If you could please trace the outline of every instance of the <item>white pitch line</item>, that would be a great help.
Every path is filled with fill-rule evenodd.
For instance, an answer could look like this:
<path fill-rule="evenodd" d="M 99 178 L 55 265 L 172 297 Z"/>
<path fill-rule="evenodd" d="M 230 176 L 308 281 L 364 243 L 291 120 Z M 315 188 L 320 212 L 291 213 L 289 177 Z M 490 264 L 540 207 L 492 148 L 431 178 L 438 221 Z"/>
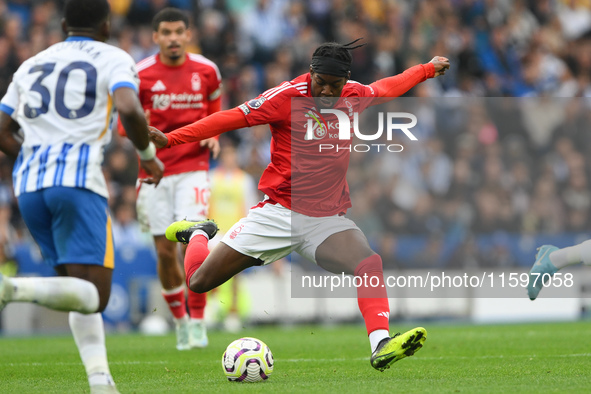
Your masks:
<path fill-rule="evenodd" d="M 411 360 L 421 361 L 444 360 L 454 359 L 461 360 L 490 359 L 519 358 L 535 358 L 539 359 L 550 358 L 563 358 L 586 357 L 591 357 L 591 353 L 580 353 L 578 354 L 572 354 L 550 355 L 541 356 L 533 355 L 496 355 L 474 356 L 455 356 L 427 357 L 420 356 L 412 357 Z M 355 358 L 307 358 L 287 359 L 275 358 L 275 362 L 297 363 L 304 362 L 333 362 L 360 361 L 369 360 L 369 357 Z M 115 365 L 165 365 L 170 362 L 164 361 L 112 361 L 108 364 Z M 9 367 L 36 367 L 49 365 L 49 363 L 40 363 L 35 362 L 31 363 L 0 363 L 0 366 Z M 57 362 L 50 365 L 62 366 L 81 365 L 80 361 L 71 363 Z M 214 362 L 213 360 L 208 360 L 204 362 Z M 219 364 L 219 359 L 214 361 Z"/>
<path fill-rule="evenodd" d="M 492 359 L 515 358 L 537 358 L 541 359 L 546 358 L 559 358 L 582 357 L 591 357 L 591 353 L 582 353 L 578 354 L 573 354 L 551 355 L 546 355 L 542 356 L 534 355 L 496 355 L 474 356 L 452 356 L 430 357 L 422 357 L 420 356 L 412 359 L 436 360 L 453 359 Z"/>
<path fill-rule="evenodd" d="M 61 362 L 43 363 L 33 362 L 31 363 L 0 363 L 0 366 L 15 367 L 29 366 L 33 367 L 51 365 L 61 366 L 80 365 L 83 363 L 79 362 Z M 144 364 L 148 365 L 167 364 L 167 361 L 115 361 L 111 362 L 109 362 L 110 365 L 114 364 L 119 365 L 139 365 Z"/>
<path fill-rule="evenodd" d="M 352 361 L 369 360 L 369 357 L 364 357 L 362 358 L 345 358 L 323 359 L 306 358 L 294 359 L 282 359 L 274 358 L 275 362 L 330 362 L 335 362 Z"/>
<path fill-rule="evenodd" d="M 551 355 L 542 356 L 532 355 L 496 355 L 474 356 L 455 356 L 427 357 L 420 356 L 412 357 L 412 360 L 434 360 L 457 359 L 459 360 L 464 359 L 492 359 L 515 358 L 559 358 L 582 357 L 591 357 L 591 353 L 583 353 L 579 354 L 573 354 Z M 284 362 L 337 362 L 348 361 L 369 360 L 369 357 L 365 358 L 345 358 L 323 359 L 304 358 L 298 359 L 285 359 L 275 358 L 275 361 Z"/>

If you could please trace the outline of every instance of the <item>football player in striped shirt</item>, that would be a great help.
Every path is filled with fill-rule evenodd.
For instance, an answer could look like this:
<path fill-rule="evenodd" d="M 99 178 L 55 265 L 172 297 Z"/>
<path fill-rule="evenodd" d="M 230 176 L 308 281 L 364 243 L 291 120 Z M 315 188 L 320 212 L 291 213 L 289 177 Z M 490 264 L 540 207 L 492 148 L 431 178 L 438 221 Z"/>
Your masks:
<path fill-rule="evenodd" d="M 146 174 L 145 183 L 158 184 L 163 174 L 163 166 L 155 155 L 156 149 L 149 139 L 147 125 L 137 94 L 138 80 L 134 61 L 126 52 L 104 42 L 110 34 L 110 8 L 107 0 L 67 0 L 62 25 L 67 38 L 25 61 L 16 72 L 6 94 L 0 102 L 0 150 L 16 160 L 13 171 L 13 185 L 23 219 L 41 250 L 45 262 L 54 268 L 58 276 L 47 278 L 11 278 L 0 276 L 0 310 L 9 302 L 32 302 L 55 310 L 69 311 L 69 323 L 87 373 L 92 393 L 118 393 L 107 363 L 104 328 L 101 314 L 109 300 L 114 262 L 114 253 L 106 182 L 101 169 L 104 148 L 111 139 L 110 122 L 115 107 L 141 159 L 141 166 Z M 22 140 L 15 135 L 21 128 Z"/>

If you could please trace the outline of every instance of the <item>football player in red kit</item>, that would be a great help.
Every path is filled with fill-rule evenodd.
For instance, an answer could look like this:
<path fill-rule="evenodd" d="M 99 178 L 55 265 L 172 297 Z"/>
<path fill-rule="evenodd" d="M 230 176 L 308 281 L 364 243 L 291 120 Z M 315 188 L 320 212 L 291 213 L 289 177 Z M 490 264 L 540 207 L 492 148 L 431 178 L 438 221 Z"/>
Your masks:
<path fill-rule="evenodd" d="M 372 351 L 371 366 L 380 371 L 421 348 L 426 338 L 426 330 L 421 327 L 393 336 L 389 334 L 389 304 L 383 278 L 382 259 L 370 247 L 366 237 L 353 222 L 343 215 L 351 205 L 346 177 L 352 139 L 333 138 L 339 147 L 328 154 L 310 154 L 311 141 L 306 141 L 304 123 L 294 115 L 292 98 L 301 98 L 312 103 L 311 110 L 330 109 L 345 103 L 360 112 L 368 105 L 378 104 L 403 94 L 422 81 L 444 74 L 449 67 L 448 58 L 436 56 L 428 63 L 414 66 L 400 74 L 365 85 L 350 80 L 351 44 L 326 43 L 317 48 L 313 55 L 309 73 L 288 81 L 233 109 L 223 111 L 167 134 L 152 129 L 151 138 L 160 149 L 213 137 L 226 131 L 267 123 L 272 131 L 271 161 L 260 179 L 259 189 L 267 196 L 230 230 L 208 256 L 207 241 L 217 229 L 213 221 L 179 221 L 168 226 L 166 238 L 188 244 L 185 265 L 187 283 L 194 292 L 207 292 L 248 267 L 271 263 L 295 251 L 329 271 L 377 279 L 364 282 L 357 290 L 358 304 L 366 325 Z"/>
<path fill-rule="evenodd" d="M 159 150 L 157 156 L 165 165 L 164 177 L 157 188 L 151 185 L 139 184 L 137 207 L 139 222 L 153 234 L 157 251 L 158 271 L 162 287 L 162 293 L 174 317 L 177 335 L 177 348 L 181 350 L 207 346 L 208 340 L 203 318 L 207 295 L 189 291 L 186 303 L 183 275 L 177 256 L 177 244 L 165 239 L 165 231 L 170 222 L 187 217 L 205 219 L 208 214 L 208 202 L 210 189 L 208 175 L 210 151 L 217 157 L 219 146 L 216 137 L 178 146 L 171 149 Z M 166 7 L 153 18 L 153 39 L 160 49 L 159 53 L 142 60 L 137 65 L 140 80 L 139 97 L 150 125 L 164 132 L 169 132 L 220 110 L 221 76 L 217 66 L 202 55 L 187 53 L 186 48 L 191 39 L 188 17 L 181 10 Z M 145 176 L 140 168 L 139 178 Z M 187 316 L 187 302 L 190 316 Z"/>

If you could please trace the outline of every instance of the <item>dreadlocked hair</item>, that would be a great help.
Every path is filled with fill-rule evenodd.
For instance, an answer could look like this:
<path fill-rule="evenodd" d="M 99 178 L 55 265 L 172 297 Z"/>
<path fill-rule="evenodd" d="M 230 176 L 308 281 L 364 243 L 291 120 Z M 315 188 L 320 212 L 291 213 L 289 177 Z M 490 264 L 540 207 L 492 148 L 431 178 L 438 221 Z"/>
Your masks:
<path fill-rule="evenodd" d="M 349 51 L 366 45 L 365 43 L 354 46 L 351 46 L 364 38 L 359 38 L 347 44 L 341 44 L 334 42 L 328 42 L 321 45 L 314 51 L 313 56 L 328 57 L 336 59 L 347 63 L 350 65 L 352 62 L 352 57 Z"/>

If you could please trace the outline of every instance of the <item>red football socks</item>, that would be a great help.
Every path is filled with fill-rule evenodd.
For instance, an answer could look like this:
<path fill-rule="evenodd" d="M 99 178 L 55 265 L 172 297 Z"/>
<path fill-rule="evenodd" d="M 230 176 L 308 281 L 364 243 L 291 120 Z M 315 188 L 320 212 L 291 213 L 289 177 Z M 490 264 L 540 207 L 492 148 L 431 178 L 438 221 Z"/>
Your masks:
<path fill-rule="evenodd" d="M 384 285 L 382 262 L 380 255 L 374 254 L 361 262 L 354 271 L 355 276 L 361 277 L 356 281 L 361 281 L 361 286 L 357 287 L 358 305 L 365 322 L 368 335 L 373 331 L 381 329 L 389 331 L 389 303 L 386 289 Z"/>
<path fill-rule="evenodd" d="M 179 319 L 183 318 L 186 314 L 185 295 L 184 290 L 184 286 L 180 286 L 179 288 L 173 289 L 169 291 L 163 290 L 162 294 L 170 309 L 172 314 L 175 319 Z"/>
<path fill-rule="evenodd" d="M 190 241 L 187 247 L 185 254 L 184 262 L 184 266 L 186 277 L 186 281 L 187 287 L 189 287 L 190 279 L 195 272 L 202 264 L 205 260 L 209 253 L 208 245 L 209 239 L 204 235 L 195 235 Z"/>
<path fill-rule="evenodd" d="M 195 293 L 189 289 L 188 302 L 189 314 L 192 319 L 204 319 L 204 310 L 206 305 L 207 299 L 207 293 Z"/>

